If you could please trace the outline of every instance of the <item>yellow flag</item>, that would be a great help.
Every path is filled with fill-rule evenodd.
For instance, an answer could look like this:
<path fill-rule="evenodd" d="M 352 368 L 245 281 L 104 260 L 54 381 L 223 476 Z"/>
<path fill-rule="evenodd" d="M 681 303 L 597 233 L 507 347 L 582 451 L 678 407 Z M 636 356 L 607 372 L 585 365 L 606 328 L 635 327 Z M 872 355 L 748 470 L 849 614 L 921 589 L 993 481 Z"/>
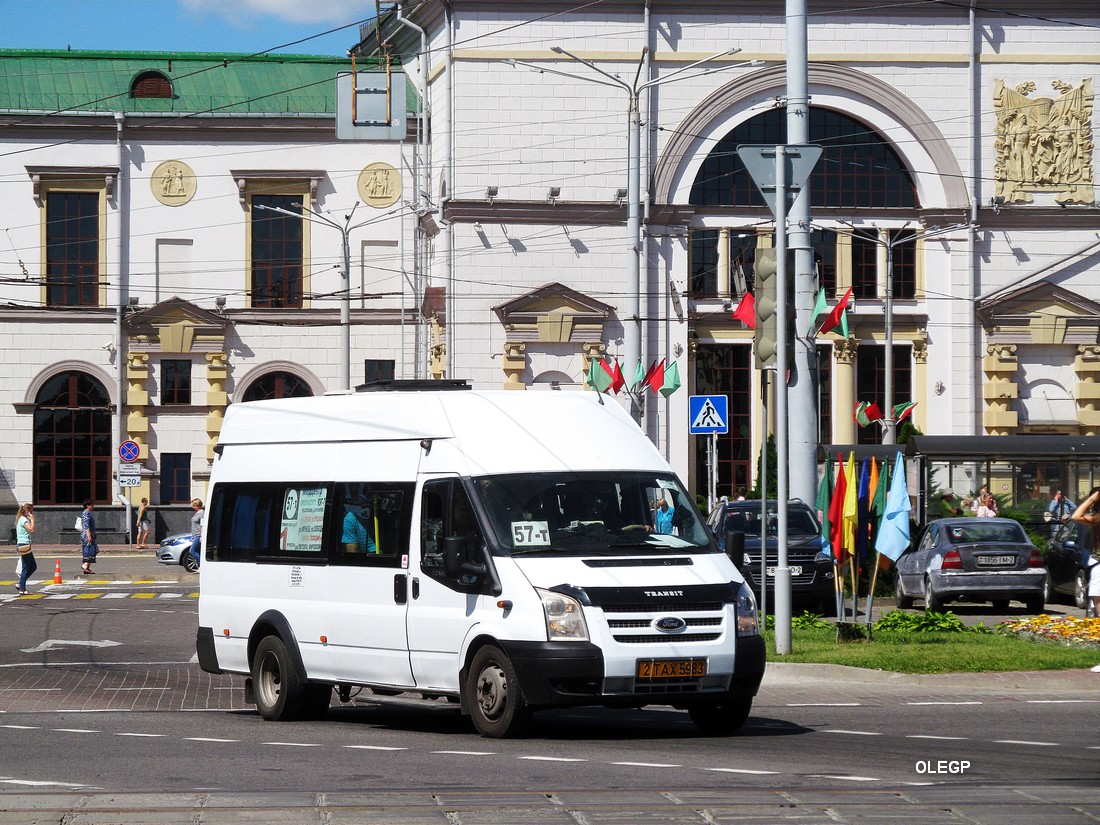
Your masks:
<path fill-rule="evenodd" d="M 855 481 L 849 481 L 846 488 L 843 510 L 843 528 L 842 533 L 844 549 L 850 554 L 855 554 L 855 538 L 858 521 L 858 477 L 856 473 L 854 451 L 849 453 L 846 469 L 846 477 Z"/>

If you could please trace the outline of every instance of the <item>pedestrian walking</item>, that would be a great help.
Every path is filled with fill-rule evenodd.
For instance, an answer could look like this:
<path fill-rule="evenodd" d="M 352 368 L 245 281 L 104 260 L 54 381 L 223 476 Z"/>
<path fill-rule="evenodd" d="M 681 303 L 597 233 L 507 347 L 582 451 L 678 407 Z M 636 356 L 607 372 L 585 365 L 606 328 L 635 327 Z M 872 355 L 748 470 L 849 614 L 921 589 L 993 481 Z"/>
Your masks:
<path fill-rule="evenodd" d="M 20 567 L 19 580 L 16 588 L 19 595 L 27 595 L 26 587 L 28 578 L 37 570 L 37 566 L 32 547 L 35 528 L 35 520 L 32 503 L 24 503 L 19 510 L 16 525 L 16 542 L 20 560 Z"/>
<path fill-rule="evenodd" d="M 149 505 L 148 499 L 144 497 L 141 499 L 137 517 L 138 530 L 136 542 L 136 549 L 147 549 L 147 542 L 150 537 L 153 512 Z"/>
<path fill-rule="evenodd" d="M 91 564 L 95 563 L 98 552 L 96 520 L 93 513 L 94 503 L 91 499 L 84 499 L 84 509 L 80 516 L 82 567 L 82 573 L 87 576 L 92 574 Z"/>
<path fill-rule="evenodd" d="M 196 564 L 195 571 L 196 573 L 201 562 L 201 548 L 202 524 L 204 513 L 203 501 L 197 498 L 191 501 L 194 512 L 191 519 L 191 531 L 193 535 L 193 541 L 189 551 L 194 559 Z"/>

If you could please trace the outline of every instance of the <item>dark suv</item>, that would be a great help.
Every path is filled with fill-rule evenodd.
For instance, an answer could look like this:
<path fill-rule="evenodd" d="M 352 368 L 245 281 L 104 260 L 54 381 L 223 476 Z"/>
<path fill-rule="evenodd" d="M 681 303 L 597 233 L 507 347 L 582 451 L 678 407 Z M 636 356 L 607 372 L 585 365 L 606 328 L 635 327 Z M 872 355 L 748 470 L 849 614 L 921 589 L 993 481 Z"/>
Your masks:
<path fill-rule="evenodd" d="M 1087 606 L 1090 567 L 1095 561 L 1090 552 L 1093 545 L 1090 529 L 1088 525 L 1069 520 L 1062 524 L 1048 545 L 1043 555 L 1048 574 L 1045 595 L 1046 603 L 1055 603 L 1060 596 L 1070 596 L 1077 607 L 1083 609 Z"/>
<path fill-rule="evenodd" d="M 833 560 L 822 538 L 820 525 L 814 511 L 801 500 L 794 499 L 789 502 L 787 511 L 788 565 L 791 569 L 792 601 L 797 605 L 811 608 L 821 613 L 830 614 L 835 610 L 835 592 Z M 720 546 L 724 551 L 727 531 L 744 533 L 744 562 L 740 568 L 759 600 L 761 573 L 761 501 L 744 501 L 720 502 L 709 515 L 708 523 Z M 767 588 L 769 605 L 774 605 L 774 568 L 778 562 L 777 524 L 778 520 L 777 501 L 768 500 L 766 516 Z"/>

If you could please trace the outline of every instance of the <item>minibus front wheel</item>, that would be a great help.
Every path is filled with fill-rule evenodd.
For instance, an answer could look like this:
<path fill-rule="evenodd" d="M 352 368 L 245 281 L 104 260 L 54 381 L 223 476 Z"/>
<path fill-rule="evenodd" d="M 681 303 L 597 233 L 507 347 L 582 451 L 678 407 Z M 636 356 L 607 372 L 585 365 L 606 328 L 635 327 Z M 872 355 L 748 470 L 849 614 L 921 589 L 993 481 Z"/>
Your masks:
<path fill-rule="evenodd" d="M 727 736 L 740 729 L 748 719 L 752 705 L 752 698 L 731 698 L 719 701 L 695 703 L 688 707 L 689 715 L 702 734 L 709 736 Z"/>
<path fill-rule="evenodd" d="M 475 653 L 468 670 L 465 688 L 467 694 L 466 701 L 475 727 L 482 736 L 493 738 L 503 738 L 521 735 L 526 729 L 531 717 L 531 711 L 524 698 L 515 669 L 506 654 L 495 646 L 487 645 Z"/>
<path fill-rule="evenodd" d="M 328 711 L 331 695 L 331 687 L 327 685 L 312 684 L 305 681 L 283 640 L 279 636 L 270 635 L 263 638 L 257 646 L 252 665 L 253 691 L 258 710 L 264 719 L 272 721 L 289 721 L 320 718 Z"/>

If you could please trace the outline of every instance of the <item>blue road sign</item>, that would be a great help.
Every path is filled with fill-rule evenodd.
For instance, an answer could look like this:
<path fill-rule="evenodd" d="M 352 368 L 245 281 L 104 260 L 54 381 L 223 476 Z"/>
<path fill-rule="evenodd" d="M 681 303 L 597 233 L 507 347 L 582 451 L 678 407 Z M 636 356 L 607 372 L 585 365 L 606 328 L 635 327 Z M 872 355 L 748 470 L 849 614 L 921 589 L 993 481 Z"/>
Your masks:
<path fill-rule="evenodd" d="M 121 443 L 118 450 L 121 461 L 129 463 L 137 461 L 140 455 L 140 447 L 134 440 L 126 440 Z"/>
<path fill-rule="evenodd" d="M 724 395 L 695 395 L 689 397 L 689 434 L 724 434 L 728 432 L 728 397 Z"/>

